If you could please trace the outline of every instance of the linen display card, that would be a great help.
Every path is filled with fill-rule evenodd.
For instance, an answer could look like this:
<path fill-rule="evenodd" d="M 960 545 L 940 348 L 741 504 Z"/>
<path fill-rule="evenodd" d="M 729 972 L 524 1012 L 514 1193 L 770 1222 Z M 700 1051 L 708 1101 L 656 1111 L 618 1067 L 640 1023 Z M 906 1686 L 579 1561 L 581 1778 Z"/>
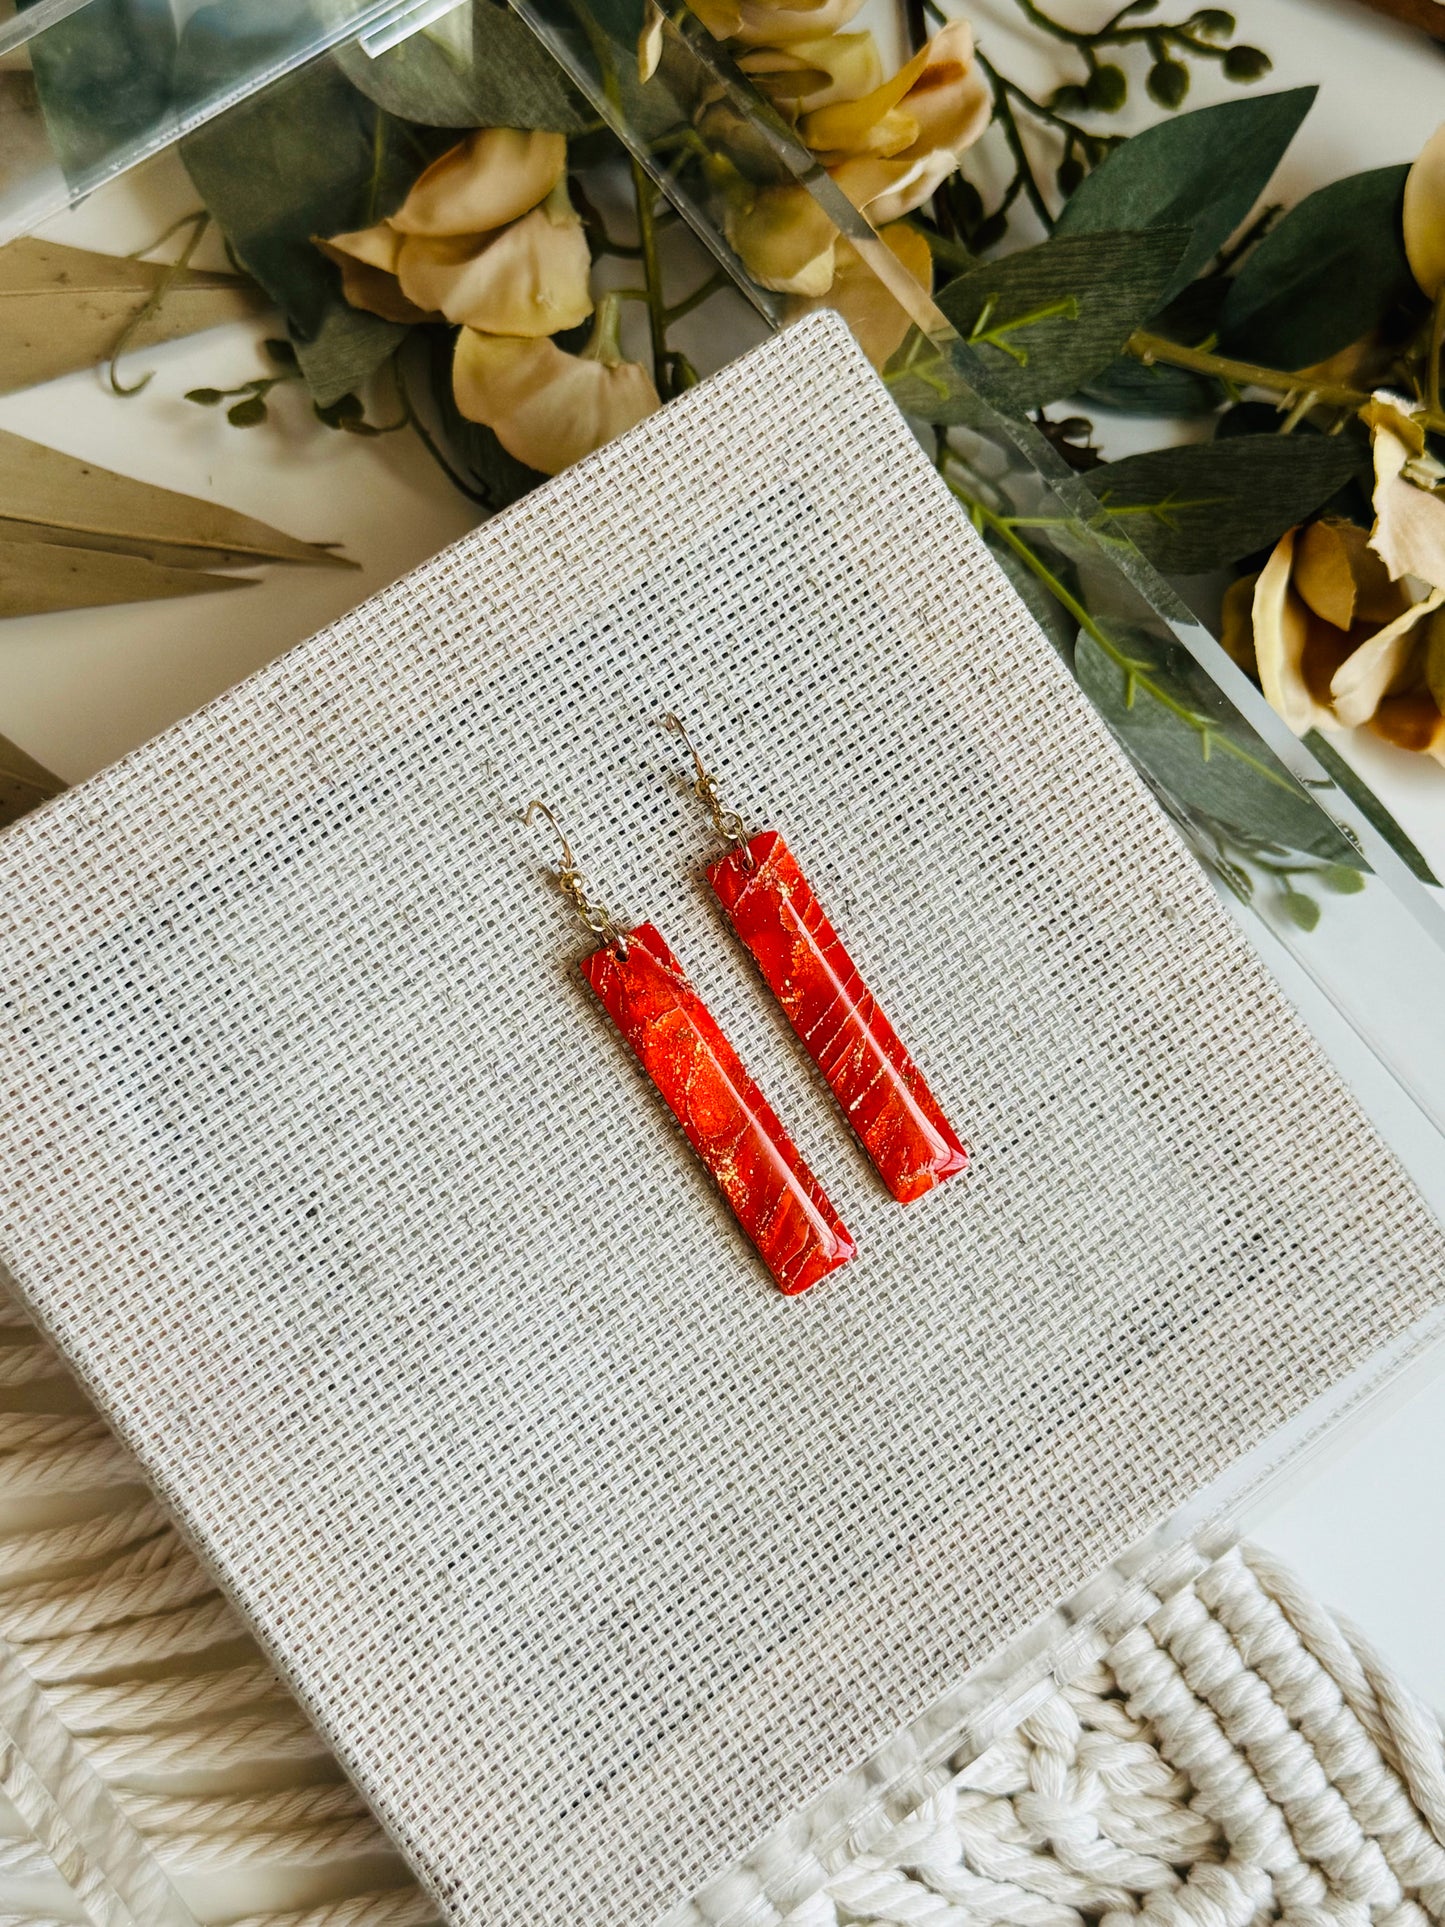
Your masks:
<path fill-rule="evenodd" d="M 4 1254 L 20 1284 L 456 1927 L 653 1922 L 1425 1310 L 1445 1291 L 1445 1240 L 974 533 L 837 320 L 820 315 L 772 341 L 1 841 Z M 547 801 L 612 911 L 660 929 L 857 1238 L 858 1256 L 799 1299 L 781 1295 L 578 971 L 592 939 L 555 888 L 551 829 L 520 821 L 530 797 Z M 707 888 L 719 847 L 663 714 L 681 712 L 748 825 L 779 830 L 971 1155 L 969 1169 L 907 1208 L 891 1199 Z"/>

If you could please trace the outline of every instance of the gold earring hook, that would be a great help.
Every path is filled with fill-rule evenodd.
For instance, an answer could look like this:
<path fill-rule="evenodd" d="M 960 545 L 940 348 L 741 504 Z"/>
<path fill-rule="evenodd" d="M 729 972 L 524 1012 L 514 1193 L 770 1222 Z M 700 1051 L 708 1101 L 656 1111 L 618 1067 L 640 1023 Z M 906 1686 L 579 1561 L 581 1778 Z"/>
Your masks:
<path fill-rule="evenodd" d="M 735 844 L 746 853 L 747 825 L 740 815 L 723 804 L 718 792 L 715 778 L 705 765 L 681 718 L 675 712 L 668 712 L 663 719 L 663 727 L 683 740 L 693 759 L 696 775 L 691 787 L 693 793 L 705 806 L 717 831 L 727 842 Z M 750 858 L 746 867 L 752 868 Z"/>
<path fill-rule="evenodd" d="M 569 840 L 552 809 L 543 800 L 534 798 L 528 804 L 522 820 L 527 827 L 538 813 L 546 817 L 562 846 L 562 861 L 554 873 L 559 886 L 584 924 L 615 949 L 620 958 L 625 959 L 628 953 L 627 935 L 610 911 L 593 893 L 593 887 L 577 862 Z"/>

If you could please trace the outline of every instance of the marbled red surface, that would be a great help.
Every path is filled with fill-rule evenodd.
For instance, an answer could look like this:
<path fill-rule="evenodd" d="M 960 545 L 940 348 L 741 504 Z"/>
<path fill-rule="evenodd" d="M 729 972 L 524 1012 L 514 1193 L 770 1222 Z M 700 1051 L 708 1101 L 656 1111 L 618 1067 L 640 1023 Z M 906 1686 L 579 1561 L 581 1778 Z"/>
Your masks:
<path fill-rule="evenodd" d="M 859 973 L 779 832 L 766 830 L 710 867 L 707 874 L 737 933 L 751 951 L 799 1037 L 822 1072 L 889 1189 L 900 1202 L 911 1202 L 966 1166 L 969 1154 Z"/>
<path fill-rule="evenodd" d="M 606 945 L 583 960 L 584 976 L 662 1094 L 784 1293 L 800 1293 L 854 1256 L 855 1244 L 817 1181 L 655 927 L 646 923 L 627 933 L 625 958 Z"/>

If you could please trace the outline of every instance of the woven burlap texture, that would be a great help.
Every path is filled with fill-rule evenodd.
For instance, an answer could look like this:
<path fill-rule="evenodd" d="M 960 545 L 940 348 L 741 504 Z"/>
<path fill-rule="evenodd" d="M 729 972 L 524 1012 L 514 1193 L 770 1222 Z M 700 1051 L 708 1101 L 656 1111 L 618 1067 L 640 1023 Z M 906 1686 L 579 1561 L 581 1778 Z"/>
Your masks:
<path fill-rule="evenodd" d="M 819 316 L 765 347 L 7 838 L 0 851 L 7 928 L 0 1140 L 14 1273 L 453 1922 L 645 1921 L 688 1893 L 1430 1304 L 1445 1278 L 1442 1237 L 1071 682 L 835 320 Z M 553 804 L 614 910 L 657 921 L 845 1212 L 861 1257 L 801 1302 L 776 1294 L 575 971 L 584 943 L 546 877 L 547 842 L 517 819 L 533 793 Z M 713 846 L 659 717 L 676 708 L 696 726 L 731 802 L 786 833 L 864 972 L 976 1153 L 973 1174 L 904 1212 L 888 1200 L 710 905 L 699 869 Z"/>

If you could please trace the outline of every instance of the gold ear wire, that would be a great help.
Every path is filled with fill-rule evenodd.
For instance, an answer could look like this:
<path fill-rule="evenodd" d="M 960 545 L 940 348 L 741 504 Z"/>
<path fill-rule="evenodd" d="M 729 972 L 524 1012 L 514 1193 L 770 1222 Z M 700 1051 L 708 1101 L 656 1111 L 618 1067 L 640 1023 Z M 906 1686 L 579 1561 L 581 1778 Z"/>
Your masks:
<path fill-rule="evenodd" d="M 561 844 L 563 860 L 554 873 L 559 886 L 584 924 L 616 949 L 618 956 L 625 959 L 628 953 L 627 935 L 610 911 L 593 893 L 592 886 L 576 860 L 570 842 L 552 809 L 543 800 L 533 798 L 528 805 L 521 821 L 529 827 L 537 813 L 545 816 Z"/>
<path fill-rule="evenodd" d="M 748 838 L 747 825 L 740 815 L 723 804 L 718 792 L 715 778 L 705 765 L 683 722 L 675 712 L 668 712 L 663 719 L 663 727 L 683 740 L 692 757 L 696 773 L 691 792 L 704 804 L 715 827 L 724 840 L 745 849 Z"/>

